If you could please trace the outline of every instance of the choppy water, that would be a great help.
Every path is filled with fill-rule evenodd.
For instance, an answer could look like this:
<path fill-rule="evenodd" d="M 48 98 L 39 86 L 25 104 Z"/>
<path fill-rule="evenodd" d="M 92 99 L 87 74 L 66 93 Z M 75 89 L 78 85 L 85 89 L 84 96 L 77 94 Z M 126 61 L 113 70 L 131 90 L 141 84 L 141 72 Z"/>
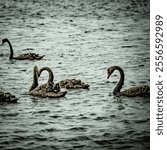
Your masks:
<path fill-rule="evenodd" d="M 107 80 L 106 69 L 113 65 L 119 65 L 124 68 L 125 74 L 125 82 L 124 89 L 138 85 L 149 84 L 149 1 L 142 0 L 87 0 L 83 1 L 75 0 L 62 0 L 57 1 L 49 0 L 26 0 L 23 2 L 20 0 L 0 0 L 0 38 L 8 38 L 12 44 L 16 55 L 21 53 L 32 52 L 46 55 L 44 59 L 40 61 L 9 61 L 8 57 L 9 53 L 9 48 L 7 44 L 0 47 L 0 90 L 10 92 L 20 98 L 17 104 L 0 104 L 0 150 L 13 149 L 38 149 L 43 150 L 50 149 L 95 149 L 106 150 L 110 149 L 135 150 L 133 149 L 142 150 L 149 149 L 149 113 L 150 107 L 149 98 L 144 98 L 140 97 L 130 98 L 125 97 L 117 98 L 113 96 L 112 91 L 119 78 L 119 74 L 115 72 L 115 76 Z M 65 98 L 56 99 L 40 98 L 31 97 L 27 94 L 32 82 L 32 71 L 35 64 L 39 67 L 49 66 L 53 71 L 55 76 L 55 82 L 68 78 L 73 78 L 80 79 L 91 85 L 89 90 L 69 91 Z M 40 78 L 40 83 L 46 83 L 48 74 L 45 71 Z M 24 50 L 27 48 L 31 50 Z"/>

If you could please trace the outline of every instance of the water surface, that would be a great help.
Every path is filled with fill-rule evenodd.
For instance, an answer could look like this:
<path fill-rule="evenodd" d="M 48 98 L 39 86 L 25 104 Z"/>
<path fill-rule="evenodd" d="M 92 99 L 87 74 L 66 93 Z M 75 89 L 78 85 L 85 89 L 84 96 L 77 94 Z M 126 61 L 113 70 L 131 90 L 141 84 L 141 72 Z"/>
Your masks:
<path fill-rule="evenodd" d="M 19 149 L 38 149 L 43 150 L 50 149 L 95 149 L 106 150 L 110 149 L 135 150 L 133 149 L 142 150 L 149 149 L 149 125 L 150 121 L 149 116 L 150 105 L 149 98 L 141 97 L 129 98 L 125 97 L 117 98 L 113 96 L 112 92 L 119 78 L 118 71 L 108 81 L 106 72 L 107 68 L 113 65 L 119 65 L 125 70 L 125 82 L 124 89 L 131 87 L 145 84 L 149 85 L 149 15 L 149 1 L 125 0 L 105 0 L 101 1 L 87 0 L 83 1 L 75 0 L 61 0 L 57 1 L 49 0 L 26 0 L 23 2 L 20 0 L 0 0 L 0 7 L 1 11 L 0 18 L 0 39 L 7 38 L 11 41 L 14 49 L 15 55 L 28 52 L 34 52 L 42 55 L 46 55 L 42 61 L 9 61 L 9 46 L 6 44 L 0 47 L 0 90 L 10 92 L 20 98 L 17 104 L 0 104 L 0 150 Z M 55 99 L 41 98 L 29 96 L 28 91 L 32 83 L 32 72 L 35 65 L 40 68 L 46 66 L 50 67 L 54 73 L 55 77 L 54 81 L 57 82 L 63 79 L 72 78 L 80 79 L 89 84 L 91 89 L 86 90 L 69 91 L 65 98 Z M 39 80 L 41 84 L 46 82 L 48 77 L 47 72 L 43 72 Z"/>

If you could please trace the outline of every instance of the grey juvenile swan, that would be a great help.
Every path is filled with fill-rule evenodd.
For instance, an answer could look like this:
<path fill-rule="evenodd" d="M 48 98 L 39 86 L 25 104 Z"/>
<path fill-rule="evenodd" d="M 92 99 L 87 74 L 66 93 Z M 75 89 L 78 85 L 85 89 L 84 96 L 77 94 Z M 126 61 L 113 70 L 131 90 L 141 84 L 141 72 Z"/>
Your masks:
<path fill-rule="evenodd" d="M 19 56 L 15 57 L 14 56 L 13 48 L 9 40 L 5 38 L 5 39 L 2 40 L 2 46 L 4 43 L 8 43 L 10 48 L 10 52 L 9 59 L 22 60 L 40 60 L 46 55 L 40 56 L 38 55 L 40 54 L 30 53 L 20 54 Z"/>
<path fill-rule="evenodd" d="M 44 97 L 55 98 L 64 97 L 67 93 L 67 91 L 56 91 L 53 89 L 53 85 L 52 82 L 49 81 L 54 79 L 50 77 L 47 83 L 40 86 L 38 86 L 38 76 L 39 78 L 38 74 L 39 76 L 38 68 L 39 67 L 35 66 L 33 72 L 33 83 L 31 87 L 30 86 L 29 94 L 33 96 Z"/>
<path fill-rule="evenodd" d="M 113 66 L 107 69 L 108 76 L 107 79 L 109 79 L 109 78 L 114 71 L 117 70 L 120 72 L 120 79 L 115 88 L 114 89 L 113 94 L 116 96 L 126 96 L 130 97 L 137 96 L 149 96 L 150 94 L 150 87 L 146 85 L 135 87 L 133 87 L 124 91 L 119 91 L 121 90 L 123 85 L 124 85 L 124 72 L 122 68 L 118 66 Z"/>

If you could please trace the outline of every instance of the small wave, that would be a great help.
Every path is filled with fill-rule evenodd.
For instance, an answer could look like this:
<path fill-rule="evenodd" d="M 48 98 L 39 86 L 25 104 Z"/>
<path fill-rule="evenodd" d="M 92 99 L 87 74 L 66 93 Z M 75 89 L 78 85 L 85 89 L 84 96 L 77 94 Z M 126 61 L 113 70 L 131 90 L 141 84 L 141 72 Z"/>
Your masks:
<path fill-rule="evenodd" d="M 21 50 L 23 51 L 33 51 L 35 49 L 31 48 L 27 48 L 25 49 Z"/>
<path fill-rule="evenodd" d="M 137 123 L 143 123 L 148 122 L 147 118 L 146 120 L 135 120 L 132 122 Z"/>
<path fill-rule="evenodd" d="M 47 137 L 43 137 L 39 134 L 40 135 L 35 135 L 34 138 L 35 140 L 40 141 L 47 141 L 49 139 Z"/>
<path fill-rule="evenodd" d="M 128 150 L 132 148 L 133 147 L 134 149 L 134 146 L 132 145 L 122 145 L 124 146 L 119 145 L 117 148 L 117 149 Z"/>
<path fill-rule="evenodd" d="M 25 130 L 22 130 L 20 129 L 13 132 L 17 134 L 20 133 L 25 133 L 29 131 Z"/>
<path fill-rule="evenodd" d="M 116 115 L 110 115 L 110 118 L 116 118 Z"/>
<path fill-rule="evenodd" d="M 126 135 L 130 135 L 134 133 L 136 131 L 132 130 L 129 130 L 125 132 Z"/>
<path fill-rule="evenodd" d="M 43 132 L 54 132 L 61 131 L 55 128 L 48 128 L 46 129 L 40 130 Z"/>
<path fill-rule="evenodd" d="M 124 115 L 130 115 L 131 116 L 135 114 L 136 113 L 130 113 L 132 112 L 128 113 L 124 113 Z"/>
<path fill-rule="evenodd" d="M 123 120 L 119 121 L 126 124 L 131 124 L 131 121 L 125 119 Z"/>
<path fill-rule="evenodd" d="M 108 137 L 112 135 L 109 133 L 104 133 L 103 135 L 104 137 Z"/>
<path fill-rule="evenodd" d="M 33 114 L 40 113 L 49 113 L 51 111 L 49 110 L 39 110 L 41 111 L 33 112 Z"/>
<path fill-rule="evenodd" d="M 75 118 L 75 115 L 70 115 L 72 116 L 65 116 L 64 119 L 71 119 Z"/>
<path fill-rule="evenodd" d="M 48 116 L 52 118 L 57 118 L 62 117 L 58 115 L 54 115 L 52 116 Z"/>
<path fill-rule="evenodd" d="M 77 136 L 77 137 L 66 139 L 65 141 L 69 142 L 74 141 L 86 141 L 90 140 L 90 138 L 86 136 Z"/>
<path fill-rule="evenodd" d="M 99 116 L 93 120 L 104 120 L 108 118 L 106 117 L 99 117 Z"/>
<path fill-rule="evenodd" d="M 78 117 L 78 119 L 87 119 L 89 118 L 85 116 L 82 116 Z"/>
<path fill-rule="evenodd" d="M 118 139 L 114 138 L 115 139 L 107 140 L 97 140 L 93 141 L 97 144 L 100 145 L 109 149 L 120 149 L 124 150 L 127 149 L 127 150 L 132 147 L 133 147 L 130 143 L 129 145 L 123 141 L 120 141 L 119 137 Z"/>
<path fill-rule="evenodd" d="M 137 48 L 139 46 L 137 45 L 126 45 L 122 46 L 122 48 Z"/>
<path fill-rule="evenodd" d="M 5 114 L 1 114 L 0 116 L 3 117 L 11 117 L 18 116 L 20 114 L 18 113 L 9 113 Z"/>
<path fill-rule="evenodd" d="M 85 148 L 85 145 L 76 145 L 71 148 L 77 149 L 75 148 Z"/>
<path fill-rule="evenodd" d="M 112 140 L 96 140 L 93 142 L 99 145 L 106 146 L 104 145 L 109 146 L 111 143 L 112 145 Z"/>
<path fill-rule="evenodd" d="M 92 116 L 93 116 L 97 115 L 94 113 L 89 114 Z"/>
<path fill-rule="evenodd" d="M 79 131 L 86 132 L 88 130 L 86 128 L 82 127 L 74 127 L 67 130 L 74 131 Z"/>
<path fill-rule="evenodd" d="M 23 141 L 28 139 L 29 138 L 31 137 L 29 136 L 25 136 L 19 135 L 15 135 L 13 138 L 13 140 L 19 141 Z"/>
<path fill-rule="evenodd" d="M 124 110 L 126 108 L 122 105 L 118 105 L 118 110 Z"/>
<path fill-rule="evenodd" d="M 47 123 L 43 122 L 39 121 L 41 122 L 36 122 L 32 124 L 34 125 L 47 125 Z"/>
<path fill-rule="evenodd" d="M 146 65 L 142 64 L 139 64 L 138 67 L 144 67 Z"/>
<path fill-rule="evenodd" d="M 139 83 L 143 84 L 147 84 L 147 81 L 139 81 Z"/>

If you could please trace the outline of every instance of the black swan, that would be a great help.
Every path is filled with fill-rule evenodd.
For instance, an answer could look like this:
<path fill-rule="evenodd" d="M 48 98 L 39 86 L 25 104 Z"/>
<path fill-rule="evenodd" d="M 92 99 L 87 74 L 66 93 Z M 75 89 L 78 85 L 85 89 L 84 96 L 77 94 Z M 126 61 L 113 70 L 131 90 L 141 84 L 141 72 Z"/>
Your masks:
<path fill-rule="evenodd" d="M 124 85 L 124 72 L 122 68 L 118 66 L 113 66 L 107 69 L 108 76 L 107 79 L 109 79 L 109 78 L 114 71 L 117 70 L 120 72 L 120 79 L 115 88 L 114 89 L 113 94 L 116 96 L 126 96 L 130 97 L 137 96 L 149 96 L 150 94 L 150 87 L 146 85 L 135 87 L 133 87 L 124 91 L 119 91 L 121 90 L 123 85 Z"/>
<path fill-rule="evenodd" d="M 40 60 L 46 55 L 40 56 L 38 55 L 40 54 L 30 53 L 20 54 L 19 56 L 15 57 L 13 56 L 14 54 L 12 46 L 9 40 L 5 38 L 5 39 L 2 40 L 2 46 L 6 41 L 9 45 L 10 49 L 10 54 L 9 59 L 22 60 Z"/>
<path fill-rule="evenodd" d="M 0 102 L 14 103 L 16 103 L 18 99 L 16 96 L 11 94 L 7 92 L 6 93 L 4 92 L 0 92 Z"/>
<path fill-rule="evenodd" d="M 83 82 L 80 81 L 82 80 L 77 79 L 79 80 L 75 79 L 66 79 L 61 81 L 60 80 L 59 84 L 61 88 L 74 89 L 88 89 L 90 85 Z"/>
<path fill-rule="evenodd" d="M 88 89 L 90 85 L 86 84 L 82 82 L 80 81 L 82 80 L 70 79 L 65 79 L 67 80 L 63 80 L 59 82 L 55 85 L 54 84 L 55 89 L 63 88 L 70 89 L 82 89 L 80 88 L 84 89 Z M 39 76 L 40 76 L 41 72 L 45 70 L 48 71 L 49 75 L 49 79 L 48 81 L 49 83 L 53 83 L 53 80 L 51 80 L 53 75 L 53 73 L 49 67 L 45 67 L 41 68 L 39 72 Z"/>
<path fill-rule="evenodd" d="M 40 86 L 38 86 L 38 76 L 39 78 L 38 74 L 39 76 L 38 68 L 39 67 L 35 66 L 33 72 L 33 83 L 31 87 L 30 86 L 29 94 L 33 96 L 44 97 L 55 98 L 64 97 L 67 93 L 67 91 L 55 91 L 52 86 L 53 86 L 51 81 L 50 83 L 50 80 L 54 80 L 52 78 L 48 80 L 48 82 L 47 83 Z"/>
<path fill-rule="evenodd" d="M 48 84 L 41 85 L 44 87 L 42 88 L 47 87 L 48 87 L 48 90 L 53 90 L 58 92 L 59 90 L 60 92 L 60 88 L 59 84 L 55 84 L 55 86 L 53 80 L 54 80 L 54 76 L 52 70 L 48 67 L 42 67 L 38 72 L 38 77 L 40 77 L 41 73 L 45 70 L 49 73 L 49 77 L 47 83 Z"/>

